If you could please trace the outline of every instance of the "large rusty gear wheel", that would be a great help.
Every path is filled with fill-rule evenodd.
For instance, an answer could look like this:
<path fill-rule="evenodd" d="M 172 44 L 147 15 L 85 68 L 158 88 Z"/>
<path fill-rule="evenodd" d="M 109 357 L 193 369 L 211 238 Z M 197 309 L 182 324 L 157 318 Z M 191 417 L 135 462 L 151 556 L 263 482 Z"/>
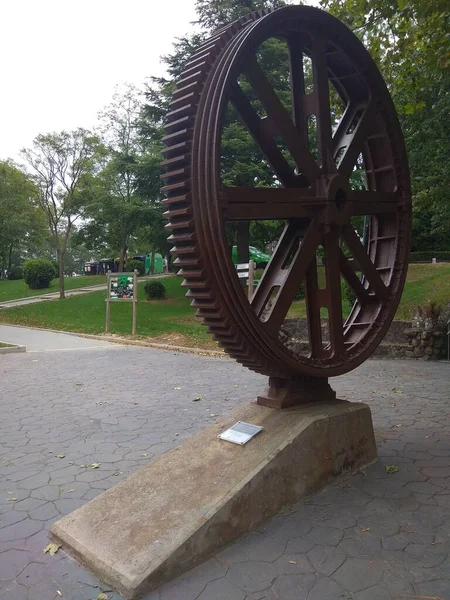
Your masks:
<path fill-rule="evenodd" d="M 275 378 L 327 377 L 343 374 L 358 366 L 374 352 L 388 328 L 398 305 L 406 276 L 411 227 L 411 194 L 404 142 L 392 100 L 377 67 L 359 40 L 340 21 L 319 9 L 303 6 L 291 6 L 280 9 L 253 13 L 215 32 L 194 54 L 177 83 L 166 124 L 164 174 L 167 213 L 175 261 L 199 317 L 226 352 L 248 368 Z M 220 150 L 224 113 L 230 101 L 281 184 L 275 188 L 242 188 L 222 185 Z M 287 224 L 250 302 L 239 283 L 227 243 L 224 222 L 279 218 Z M 270 37 L 285 40 L 289 51 L 292 117 L 283 105 L 257 60 L 257 49 Z M 309 347 L 307 354 L 297 355 L 282 342 L 280 331 L 300 281 L 305 281 Z M 333 132 L 330 114 L 329 89 L 333 86 L 346 108 Z M 346 320 L 342 317 L 341 276 L 354 291 L 357 300 Z M 354 190 L 348 181 L 358 159 L 363 163 L 368 190 Z M 237 81 L 243 73 L 267 114 L 261 118 Z M 312 114 L 316 118 L 318 155 L 315 160 L 308 147 L 307 120 Z M 368 237 L 363 244 L 350 219 L 356 215 L 368 215 Z M 326 285 L 321 290 L 317 278 L 317 247 L 323 247 Z M 304 87 L 303 56 L 311 59 L 314 85 L 312 92 Z M 323 338 L 321 309 L 328 310 L 329 340 Z M 281 138 L 292 160 L 288 160 L 276 141 Z"/>

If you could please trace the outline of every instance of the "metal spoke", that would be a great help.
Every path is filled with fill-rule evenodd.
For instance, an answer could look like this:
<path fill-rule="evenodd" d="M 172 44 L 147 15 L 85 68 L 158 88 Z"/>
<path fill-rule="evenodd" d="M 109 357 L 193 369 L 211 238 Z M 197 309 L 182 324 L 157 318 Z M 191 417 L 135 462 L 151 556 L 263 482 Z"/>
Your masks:
<path fill-rule="evenodd" d="M 324 208 L 326 199 L 314 196 L 306 190 L 295 188 L 260 188 L 238 187 L 222 187 L 222 193 L 224 208 L 224 215 L 226 220 L 278 219 L 283 220 L 293 218 L 297 219 L 314 217 L 318 211 Z"/>
<path fill-rule="evenodd" d="M 343 237 L 348 247 L 352 253 L 361 270 L 376 296 L 380 299 L 385 300 L 389 298 L 389 291 L 380 276 L 351 224 L 343 228 Z"/>
<path fill-rule="evenodd" d="M 256 313 L 265 324 L 267 328 L 273 331 L 278 331 L 282 324 L 308 268 L 315 256 L 316 250 L 321 240 L 321 229 L 314 219 L 306 229 L 302 221 L 292 221 L 287 225 L 256 290 L 251 303 Z M 271 308 L 266 306 L 272 292 L 275 288 L 279 288 L 279 294 L 273 299 Z M 298 247 L 289 266 L 285 266 L 289 256 L 296 243 Z"/>
<path fill-rule="evenodd" d="M 288 39 L 291 91 L 292 113 L 294 124 L 306 147 L 308 136 L 305 108 L 305 87 L 303 67 L 303 47 L 298 37 Z"/>
<path fill-rule="evenodd" d="M 387 213 L 392 213 L 397 211 L 400 198 L 397 193 L 393 192 L 363 191 L 353 191 L 352 194 L 351 201 L 353 204 L 353 215 L 371 215 Z"/>
<path fill-rule="evenodd" d="M 304 140 L 301 138 L 292 120 L 259 65 L 256 59 L 252 58 L 246 64 L 244 72 L 252 87 L 258 96 L 265 108 L 278 133 L 283 140 L 287 148 L 293 157 L 299 171 L 306 176 L 310 183 L 316 180 L 320 175 L 320 169 L 309 152 Z"/>
<path fill-rule="evenodd" d="M 230 98 L 243 124 L 248 130 L 271 166 L 279 180 L 285 186 L 294 187 L 298 187 L 301 183 L 295 175 L 292 168 L 282 154 L 275 142 L 269 129 L 267 119 L 261 119 L 254 109 L 237 82 L 232 85 Z"/>
<path fill-rule="evenodd" d="M 342 304 L 340 274 L 340 250 L 339 243 L 340 231 L 336 226 L 329 231 L 324 237 L 325 265 L 327 286 L 326 291 L 329 322 L 329 331 L 332 357 L 341 357 L 344 353 L 343 321 L 342 316 Z"/>
<path fill-rule="evenodd" d="M 316 38 L 313 43 L 312 62 L 313 66 L 314 86 L 316 102 L 319 156 L 323 171 L 328 174 L 336 172 L 333 157 L 332 130 L 329 97 L 328 66 L 326 60 L 326 40 L 322 38 Z"/>
<path fill-rule="evenodd" d="M 337 130 L 333 139 L 333 144 L 336 154 L 341 148 L 345 148 L 344 153 L 337 166 L 338 172 L 344 176 L 349 177 L 362 150 L 365 141 L 372 129 L 374 125 L 375 106 L 373 102 L 369 102 L 364 108 L 362 113 L 351 134 L 347 132 L 361 106 L 353 107 L 353 112 L 345 113 Z"/>
<path fill-rule="evenodd" d="M 361 281 L 356 274 L 352 266 L 341 250 L 340 251 L 339 264 L 341 272 L 343 276 L 349 285 L 353 290 L 358 299 L 362 302 L 371 300 L 371 297 L 367 289 L 363 285 Z"/>
<path fill-rule="evenodd" d="M 305 281 L 305 300 L 307 315 L 309 344 L 312 358 L 319 358 L 323 356 L 322 333 L 321 327 L 319 291 L 317 273 L 317 262 L 316 257 L 314 257 L 306 272 Z"/>

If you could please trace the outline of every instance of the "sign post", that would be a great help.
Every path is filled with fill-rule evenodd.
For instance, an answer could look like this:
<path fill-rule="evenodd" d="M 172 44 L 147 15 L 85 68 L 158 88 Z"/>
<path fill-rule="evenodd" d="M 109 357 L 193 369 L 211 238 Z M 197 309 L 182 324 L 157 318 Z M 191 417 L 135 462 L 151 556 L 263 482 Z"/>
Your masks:
<path fill-rule="evenodd" d="M 111 302 L 118 301 L 125 301 L 132 302 L 133 307 L 132 318 L 132 336 L 136 335 L 137 311 L 137 301 L 138 279 L 137 280 L 138 271 L 136 270 L 132 273 L 112 273 L 108 270 L 107 277 L 106 319 L 105 332 L 110 333 L 110 324 Z"/>

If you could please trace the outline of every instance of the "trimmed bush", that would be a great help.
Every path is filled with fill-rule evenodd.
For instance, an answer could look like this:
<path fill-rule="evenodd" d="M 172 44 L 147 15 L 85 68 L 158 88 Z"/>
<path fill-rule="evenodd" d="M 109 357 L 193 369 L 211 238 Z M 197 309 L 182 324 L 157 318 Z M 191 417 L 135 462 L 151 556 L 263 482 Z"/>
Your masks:
<path fill-rule="evenodd" d="M 25 262 L 23 269 L 23 274 L 25 282 L 28 285 L 30 289 L 41 289 L 48 288 L 51 282 L 55 277 L 55 272 L 53 263 L 51 261 L 44 259 L 32 259 Z"/>
<path fill-rule="evenodd" d="M 156 280 L 157 281 L 147 281 L 144 286 L 144 290 L 147 298 L 147 300 L 160 299 L 164 299 L 166 296 L 166 288 L 161 282 Z"/>
<path fill-rule="evenodd" d="M 138 271 L 139 275 L 144 275 L 145 271 L 145 266 L 144 262 L 140 260 L 135 259 L 133 260 L 129 260 L 126 265 L 126 270 L 129 272 L 134 272 L 134 269 Z"/>
<path fill-rule="evenodd" d="M 409 258 L 409 263 L 427 262 L 431 263 L 433 258 L 436 258 L 437 262 L 441 262 L 450 261 L 450 251 L 419 251 L 415 252 L 411 252 Z"/>
<path fill-rule="evenodd" d="M 8 279 L 11 280 L 18 280 L 23 279 L 23 271 L 22 267 L 18 266 L 14 267 L 12 267 L 10 271 L 8 273 Z"/>

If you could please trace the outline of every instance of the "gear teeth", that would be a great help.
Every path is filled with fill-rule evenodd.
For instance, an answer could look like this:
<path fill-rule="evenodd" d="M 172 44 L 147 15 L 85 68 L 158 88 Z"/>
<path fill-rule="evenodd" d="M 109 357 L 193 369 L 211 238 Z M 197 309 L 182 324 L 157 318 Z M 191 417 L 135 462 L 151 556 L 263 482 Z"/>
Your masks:
<path fill-rule="evenodd" d="M 187 288 L 186 297 L 191 299 L 191 306 L 196 309 L 196 314 L 216 341 L 233 357 L 239 362 L 258 372 L 264 372 L 261 363 L 261 358 L 253 358 L 250 346 L 232 326 L 228 319 L 224 316 L 220 300 L 213 291 L 203 264 L 203 259 L 200 249 L 197 245 L 195 215 L 193 211 L 190 189 L 191 163 L 191 141 L 194 129 L 199 100 L 206 80 L 218 56 L 234 35 L 248 24 L 257 20 L 271 11 L 264 10 L 253 13 L 217 30 L 212 36 L 200 45 L 187 63 L 178 81 L 170 103 L 170 111 L 167 116 L 163 140 L 165 147 L 162 152 L 164 159 L 160 166 L 165 170 L 161 177 L 163 184 L 161 191 L 168 196 L 161 202 L 165 208 L 164 217 L 169 221 L 165 227 L 171 234 L 168 240 L 173 246 L 170 251 L 175 257 L 174 263 L 179 269 L 178 274 L 183 278 L 182 287 Z"/>

